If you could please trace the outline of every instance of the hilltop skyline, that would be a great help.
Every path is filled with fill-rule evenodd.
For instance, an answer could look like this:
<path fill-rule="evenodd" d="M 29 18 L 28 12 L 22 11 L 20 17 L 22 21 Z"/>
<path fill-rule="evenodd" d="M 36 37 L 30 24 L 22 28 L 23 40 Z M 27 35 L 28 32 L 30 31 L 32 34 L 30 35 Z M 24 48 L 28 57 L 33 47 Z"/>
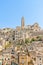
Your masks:
<path fill-rule="evenodd" d="M 22 16 L 20 23 L 20 25 L 17 25 L 14 29 L 18 28 L 19 27 L 25 26 L 24 27 L 30 26 L 34 26 L 36 23 L 39 27 L 40 26 L 40 28 L 43 29 L 43 28 L 41 28 L 41 26 L 39 24 L 38 22 L 34 22 L 33 24 L 27 24 L 26 26 L 25 22 L 26 24 L 24 17 Z M 4 29 L 9 28 L 13 29 L 12 27 L 2 27 L 4 28 L 0 28 L 0 29 Z"/>
<path fill-rule="evenodd" d="M 43 28 L 43 0 L 35 0 L 37 1 L 31 0 L 33 1 L 29 0 L 31 1 L 27 0 L 21 0 L 23 1 L 18 0 L 20 1 L 15 0 L 17 1 L 13 0 L 9 0 L 5 1 L 7 0 L 2 1 L 4 0 L 0 1 L 0 28 L 7 28 L 5 27 L 10 28 L 16 28 L 16 26 L 20 26 L 21 24 L 21 19 L 23 15 L 24 17 L 26 26 L 27 25 L 31 25 L 35 23 L 36 22 L 41 26 L 39 27 Z"/>
<path fill-rule="evenodd" d="M 41 29 L 41 27 L 38 22 L 34 22 L 33 24 L 28 24 L 26 25 L 26 22 L 24 17 L 22 16 L 20 23 L 21 24 L 14 27 L 4 27 L 0 28 L 0 29 L 9 28 L 14 29 L 12 28 L 16 29 L 16 27 L 21 27 L 23 24 L 25 27 L 28 26 L 32 26 L 36 24 L 38 24 L 40 27 Z M 23 22 L 22 24 L 22 20 L 23 18 Z M 43 29 L 43 28 L 42 27 L 42 29 Z"/>

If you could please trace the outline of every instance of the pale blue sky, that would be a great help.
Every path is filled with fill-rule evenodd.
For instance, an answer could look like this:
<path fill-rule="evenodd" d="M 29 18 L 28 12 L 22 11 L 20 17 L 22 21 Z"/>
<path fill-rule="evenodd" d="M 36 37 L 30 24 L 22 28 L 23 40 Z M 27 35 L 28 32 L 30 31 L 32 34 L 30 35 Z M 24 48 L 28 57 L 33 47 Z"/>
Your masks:
<path fill-rule="evenodd" d="M 25 23 L 26 25 L 30 24 L 30 25 L 36 22 L 38 22 L 41 27 L 43 28 L 43 0 L 0 0 L 0 28 L 7 27 L 15 28 L 17 26 L 21 25 L 21 18 L 23 15 L 25 19 Z"/>

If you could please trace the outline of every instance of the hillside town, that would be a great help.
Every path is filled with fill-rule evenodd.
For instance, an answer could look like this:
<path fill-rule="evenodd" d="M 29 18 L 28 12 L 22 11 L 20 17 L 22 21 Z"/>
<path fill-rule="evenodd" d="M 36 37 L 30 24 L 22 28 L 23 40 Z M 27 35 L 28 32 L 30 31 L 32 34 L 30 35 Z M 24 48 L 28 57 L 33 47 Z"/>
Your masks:
<path fill-rule="evenodd" d="M 17 26 L 14 30 L 14 28 L 6 28 L 0 29 L 0 65 L 43 65 L 43 30 L 39 25 L 38 23 L 34 23 L 33 25 L 25 25 L 25 21 L 23 16 L 21 19 L 21 26 Z"/>

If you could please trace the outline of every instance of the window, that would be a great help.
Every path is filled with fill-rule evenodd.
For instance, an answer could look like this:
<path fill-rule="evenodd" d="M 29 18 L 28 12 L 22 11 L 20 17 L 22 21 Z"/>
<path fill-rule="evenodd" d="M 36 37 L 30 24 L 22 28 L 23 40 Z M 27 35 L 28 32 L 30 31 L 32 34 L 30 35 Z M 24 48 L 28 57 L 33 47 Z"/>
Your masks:
<path fill-rule="evenodd" d="M 42 65 L 41 63 L 40 65 Z"/>
<path fill-rule="evenodd" d="M 7 59 L 10 60 L 10 58 Z"/>
<path fill-rule="evenodd" d="M 15 40 L 15 38 L 12 39 Z"/>
<path fill-rule="evenodd" d="M 39 64 L 37 65 L 41 65 L 43 64 Z"/>
<path fill-rule="evenodd" d="M 40 59 L 41 61 L 41 58 Z"/>

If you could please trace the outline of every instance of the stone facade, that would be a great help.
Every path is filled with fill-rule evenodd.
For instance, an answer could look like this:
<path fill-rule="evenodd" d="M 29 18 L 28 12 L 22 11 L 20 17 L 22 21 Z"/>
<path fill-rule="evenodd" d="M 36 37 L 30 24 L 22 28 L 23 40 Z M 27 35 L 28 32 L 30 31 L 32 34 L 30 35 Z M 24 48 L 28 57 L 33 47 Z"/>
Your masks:
<path fill-rule="evenodd" d="M 24 16 L 23 18 L 22 16 L 21 25 L 22 26 L 17 26 L 16 29 L 7 28 L 1 29 L 0 30 L 0 64 L 3 65 L 8 65 L 6 64 L 11 65 L 12 65 L 12 63 L 16 65 L 43 65 L 43 31 L 37 23 L 33 24 L 34 25 L 29 25 L 25 26 Z M 25 39 L 26 39 L 30 40 L 28 39 L 32 40 L 30 39 L 34 38 L 33 41 L 31 42 L 25 43 Z M 40 40 L 35 40 L 34 42 L 34 39 L 38 38 L 38 36 L 41 36 L 42 38 L 42 40 L 38 39 Z M 40 38 L 41 37 L 39 37 L 39 38 Z"/>

